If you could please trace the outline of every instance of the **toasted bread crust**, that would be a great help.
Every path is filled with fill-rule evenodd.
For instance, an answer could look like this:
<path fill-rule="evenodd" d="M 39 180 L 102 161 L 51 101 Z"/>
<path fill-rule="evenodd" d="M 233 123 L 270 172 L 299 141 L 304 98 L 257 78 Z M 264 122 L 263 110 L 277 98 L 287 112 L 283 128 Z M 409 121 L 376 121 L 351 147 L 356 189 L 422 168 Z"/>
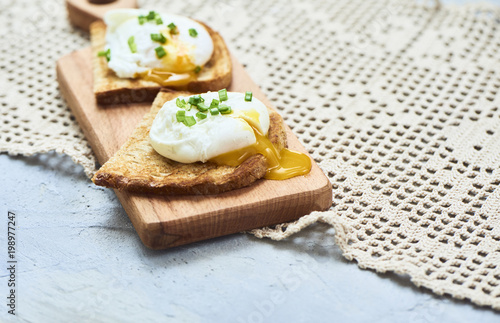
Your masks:
<path fill-rule="evenodd" d="M 154 119 L 165 102 L 174 99 L 179 96 L 191 95 L 193 93 L 183 92 L 161 91 L 156 98 L 149 113 L 146 114 L 129 139 L 109 161 L 104 164 L 94 176 L 92 180 L 96 185 L 136 192 L 174 195 L 215 194 L 247 186 L 264 176 L 266 172 L 267 164 L 266 159 L 260 154 L 254 155 L 237 167 L 217 165 L 211 162 L 186 164 L 175 162 L 160 155 L 154 150 L 149 141 L 149 132 Z M 280 150 L 286 146 L 286 134 L 281 115 L 269 108 L 270 118 L 269 139 Z"/>
<path fill-rule="evenodd" d="M 105 58 L 96 56 L 98 52 L 104 49 L 106 34 L 106 26 L 104 22 L 100 21 L 96 21 L 90 25 L 90 30 L 92 49 L 94 85 L 94 91 L 97 103 L 102 104 L 134 103 L 139 102 L 152 102 L 162 87 L 158 83 L 141 79 L 123 78 L 118 77 L 108 66 Z M 229 86 L 232 78 L 232 64 L 229 52 L 225 43 L 221 36 L 216 32 L 206 25 L 200 22 L 207 29 L 214 43 L 214 51 L 211 58 L 200 72 L 196 80 L 182 87 L 168 87 L 175 90 L 185 90 L 198 93 L 218 90 Z"/>

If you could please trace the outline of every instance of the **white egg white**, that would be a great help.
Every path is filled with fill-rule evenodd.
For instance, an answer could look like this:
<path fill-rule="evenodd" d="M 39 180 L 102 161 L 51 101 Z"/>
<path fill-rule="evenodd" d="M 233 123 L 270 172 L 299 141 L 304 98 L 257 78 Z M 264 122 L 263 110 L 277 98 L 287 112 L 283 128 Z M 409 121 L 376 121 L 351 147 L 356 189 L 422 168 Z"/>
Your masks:
<path fill-rule="evenodd" d="M 150 131 L 150 143 L 157 152 L 163 156 L 182 163 L 205 162 L 210 159 L 225 153 L 250 146 L 256 142 L 254 131 L 244 119 L 239 117 L 249 112 L 258 113 L 258 119 L 254 125 L 262 134 L 267 135 L 270 123 L 268 110 L 262 102 L 255 98 L 248 102 L 244 100 L 245 93 L 228 92 L 228 100 L 222 103 L 231 106 L 233 113 L 225 115 L 212 115 L 208 113 L 206 119 L 198 120 L 196 124 L 190 127 L 176 120 L 176 114 L 180 109 L 176 104 L 176 100 L 166 102 L 157 114 Z M 210 105 L 213 99 L 219 99 L 218 92 L 209 92 L 200 95 L 205 99 L 205 104 Z M 195 107 L 185 113 L 189 116 L 195 116 L 198 111 Z M 187 102 L 190 97 L 179 97 Z"/>
<path fill-rule="evenodd" d="M 199 23 L 187 17 L 158 12 L 162 19 L 163 23 L 158 25 L 154 22 L 147 22 L 141 25 L 138 19 L 139 15 L 147 15 L 149 11 L 141 9 L 116 9 L 106 13 L 104 20 L 107 26 L 106 41 L 105 49 L 110 49 L 111 53 L 111 58 L 107 65 L 120 77 L 125 78 L 132 78 L 141 73 L 153 68 L 162 68 L 162 60 L 157 57 L 155 49 L 162 44 L 151 40 L 151 34 L 157 34 L 168 29 L 169 23 L 174 23 L 177 27 L 179 32 L 178 37 L 179 41 L 184 43 L 186 48 L 189 48 L 189 55 L 195 65 L 202 66 L 206 64 L 210 59 L 214 49 L 212 40 L 207 30 Z M 138 50 L 132 54 L 128 44 L 128 39 L 133 36 Z M 189 31 L 191 28 L 197 30 L 197 37 L 190 36 Z"/>

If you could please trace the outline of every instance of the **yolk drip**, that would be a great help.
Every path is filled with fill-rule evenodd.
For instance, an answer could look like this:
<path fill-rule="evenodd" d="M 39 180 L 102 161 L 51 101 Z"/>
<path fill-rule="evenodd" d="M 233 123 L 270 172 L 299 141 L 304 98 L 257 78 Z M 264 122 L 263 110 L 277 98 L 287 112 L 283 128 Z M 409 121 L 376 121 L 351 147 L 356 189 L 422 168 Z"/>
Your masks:
<path fill-rule="evenodd" d="M 264 179 L 282 180 L 302 175 L 309 174 L 311 167 L 311 159 L 305 154 L 290 150 L 286 148 L 278 151 L 268 138 L 259 131 L 255 126 L 256 119 L 258 120 L 258 113 L 253 110 L 253 114 L 246 112 L 241 115 L 235 116 L 246 121 L 253 130 L 256 137 L 256 143 L 247 147 L 226 153 L 215 157 L 209 160 L 220 165 L 238 166 L 250 157 L 256 154 L 262 154 L 266 159 L 268 164 L 266 173 Z M 257 113 L 257 118 L 253 115 Z"/>
<path fill-rule="evenodd" d="M 194 72 L 184 73 L 175 73 L 171 71 L 161 68 L 154 68 L 144 72 L 138 73 L 138 77 L 146 80 L 155 82 L 163 86 L 181 86 L 186 85 L 192 81 L 196 79 L 196 75 Z"/>
<path fill-rule="evenodd" d="M 165 45 L 162 45 L 167 54 L 161 59 L 163 68 L 153 68 L 145 72 L 139 73 L 136 76 L 145 80 L 152 81 L 164 86 L 181 86 L 186 85 L 193 81 L 197 78 L 197 74 L 194 71 L 196 67 L 190 54 L 192 48 L 178 39 L 177 35 L 172 35 L 169 31 L 165 30 L 161 32 L 167 39 Z"/>

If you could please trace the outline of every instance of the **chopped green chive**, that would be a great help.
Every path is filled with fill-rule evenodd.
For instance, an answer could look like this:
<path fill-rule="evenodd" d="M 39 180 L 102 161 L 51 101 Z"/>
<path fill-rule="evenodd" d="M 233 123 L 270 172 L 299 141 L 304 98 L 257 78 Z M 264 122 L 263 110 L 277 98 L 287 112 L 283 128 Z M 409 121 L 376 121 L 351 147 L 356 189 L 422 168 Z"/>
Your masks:
<path fill-rule="evenodd" d="M 138 18 L 139 24 L 142 25 L 146 22 L 149 21 L 155 21 L 157 25 L 159 25 L 163 24 L 163 22 L 160 15 L 154 11 L 150 11 L 147 16 L 141 15 L 139 15 Z"/>
<path fill-rule="evenodd" d="M 170 29 L 170 33 L 173 34 L 178 34 L 178 30 L 176 25 L 173 22 L 169 24 L 168 27 Z"/>
<path fill-rule="evenodd" d="M 132 36 L 128 39 L 128 45 L 132 53 L 136 53 L 137 51 L 137 46 L 135 42 L 135 38 L 136 37 Z"/>
<path fill-rule="evenodd" d="M 222 105 L 219 105 L 218 110 L 221 112 L 226 111 L 230 109 L 230 107 L 224 104 L 220 104 Z"/>
<path fill-rule="evenodd" d="M 207 118 L 207 114 L 201 112 L 197 112 L 196 115 L 200 120 L 204 120 L 203 119 Z"/>
<path fill-rule="evenodd" d="M 194 117 L 192 116 L 185 116 L 185 119 L 183 123 L 187 126 L 190 127 L 196 124 L 196 121 Z"/>
<path fill-rule="evenodd" d="M 210 110 L 209 110 L 211 115 L 217 115 L 219 114 L 219 110 L 216 108 L 210 108 Z"/>
<path fill-rule="evenodd" d="M 157 14 L 156 15 L 155 11 L 150 11 L 146 17 L 148 21 L 149 20 L 150 22 L 150 20 L 154 20 L 156 18 Z"/>
<path fill-rule="evenodd" d="M 110 59 L 110 49 L 105 50 L 107 51 L 99 51 L 98 53 L 98 57 L 106 57 L 106 59 L 109 63 Z"/>
<path fill-rule="evenodd" d="M 159 34 L 150 34 L 151 40 L 162 43 L 163 44 L 167 42 L 167 38 L 161 33 L 157 33 Z"/>
<path fill-rule="evenodd" d="M 168 54 L 167 53 L 162 46 L 158 46 L 160 47 L 155 48 L 155 50 L 157 57 L 161 59 L 163 57 Z"/>
<path fill-rule="evenodd" d="M 253 96 L 252 92 L 247 91 L 245 94 L 245 101 L 252 101 L 252 96 Z"/>
<path fill-rule="evenodd" d="M 209 108 L 208 106 L 201 102 L 197 104 L 198 110 L 204 112 L 208 110 Z"/>
<path fill-rule="evenodd" d="M 194 73 L 198 74 L 201 70 L 201 66 L 199 66 L 197 65 L 194 70 Z"/>
<path fill-rule="evenodd" d="M 219 98 L 221 102 L 224 101 L 228 100 L 227 91 L 226 89 L 223 89 L 218 91 Z"/>
<path fill-rule="evenodd" d="M 199 103 L 204 102 L 204 99 L 200 96 L 202 95 L 196 95 L 198 96 L 193 96 L 189 98 L 188 103 L 192 104 L 193 105 L 197 105 Z"/>
<path fill-rule="evenodd" d="M 231 107 L 224 104 L 223 104 L 219 106 L 218 109 L 219 110 L 221 114 L 230 114 L 232 111 Z"/>
<path fill-rule="evenodd" d="M 231 107 L 227 106 L 228 109 L 223 111 L 221 109 L 220 112 L 222 114 L 228 114 L 232 113 L 232 111 Z"/>
<path fill-rule="evenodd" d="M 213 108 L 217 109 L 218 105 L 219 105 L 219 101 L 215 99 L 213 99 L 210 105 L 211 110 Z"/>
<path fill-rule="evenodd" d="M 186 108 L 186 104 L 187 104 L 185 100 L 183 100 L 185 99 L 181 100 L 178 98 L 177 97 L 176 102 L 177 107 L 184 109 Z"/>
<path fill-rule="evenodd" d="M 192 37 L 197 37 L 198 34 L 196 30 L 197 29 L 191 28 L 189 30 L 189 35 Z"/>
<path fill-rule="evenodd" d="M 185 113 L 187 111 L 183 110 L 178 110 L 176 114 L 176 120 L 179 122 L 184 122 L 186 118 Z"/>

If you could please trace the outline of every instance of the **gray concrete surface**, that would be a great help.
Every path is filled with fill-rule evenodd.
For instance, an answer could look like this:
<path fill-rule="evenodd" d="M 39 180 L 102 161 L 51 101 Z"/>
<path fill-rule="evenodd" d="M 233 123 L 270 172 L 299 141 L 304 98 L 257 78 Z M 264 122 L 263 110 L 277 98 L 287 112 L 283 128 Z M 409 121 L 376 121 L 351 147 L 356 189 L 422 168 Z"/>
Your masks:
<path fill-rule="evenodd" d="M 7 211 L 15 212 L 17 220 L 17 316 L 12 318 L 5 303 L 0 306 L 0 321 L 4 322 L 468 322 L 500 322 L 500 314 L 490 309 L 477 307 L 466 301 L 457 301 L 447 297 L 440 297 L 412 285 L 408 278 L 391 274 L 380 275 L 368 270 L 360 270 L 355 263 L 344 260 L 334 241 L 334 230 L 324 225 L 317 225 L 286 241 L 278 242 L 257 239 L 251 235 L 237 234 L 163 251 L 152 251 L 142 245 L 126 214 L 112 191 L 94 186 L 84 175 L 80 167 L 74 165 L 68 157 L 46 154 L 25 158 L 0 154 L 0 166 L 2 177 L 0 208 L 1 219 L 0 240 L 1 266 L 0 295 L 4 301 L 8 295 L 7 248 Z"/>

